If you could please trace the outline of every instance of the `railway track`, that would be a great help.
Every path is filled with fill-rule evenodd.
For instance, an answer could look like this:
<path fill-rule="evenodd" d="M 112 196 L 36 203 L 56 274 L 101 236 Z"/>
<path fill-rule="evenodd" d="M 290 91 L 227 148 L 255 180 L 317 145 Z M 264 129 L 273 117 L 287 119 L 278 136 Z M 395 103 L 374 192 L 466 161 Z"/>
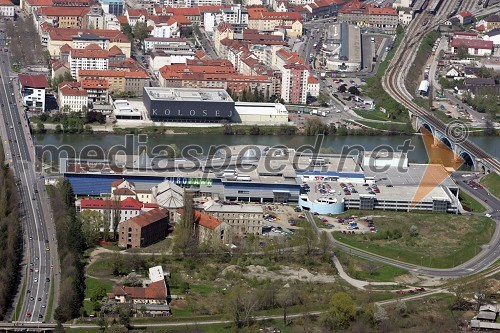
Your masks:
<path fill-rule="evenodd" d="M 433 30 L 438 27 L 440 23 L 446 19 L 448 14 L 456 4 L 455 1 L 445 1 L 434 16 L 424 13 L 418 14 L 415 19 L 411 22 L 399 47 L 390 63 L 387 71 L 383 78 L 382 83 L 386 91 L 396 100 L 403 105 L 414 114 L 421 117 L 437 129 L 445 133 L 449 132 L 448 126 L 436 117 L 413 102 L 414 97 L 408 91 L 405 86 L 404 81 L 407 71 L 415 56 L 421 40 L 428 32 Z M 471 142 L 467 140 L 459 143 L 477 158 L 486 162 L 490 165 L 498 172 L 500 171 L 500 162 L 495 158 L 488 154 Z M 474 5 L 474 0 L 463 0 L 462 7 L 467 8 Z"/>

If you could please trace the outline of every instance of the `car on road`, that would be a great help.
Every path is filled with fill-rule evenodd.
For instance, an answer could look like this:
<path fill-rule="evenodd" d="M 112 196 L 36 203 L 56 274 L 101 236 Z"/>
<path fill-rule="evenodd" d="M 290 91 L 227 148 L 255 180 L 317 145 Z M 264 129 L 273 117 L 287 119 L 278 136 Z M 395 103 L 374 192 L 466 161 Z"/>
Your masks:
<path fill-rule="evenodd" d="M 40 308 L 46 308 L 46 305 L 44 304 L 40 306 L 42 307 Z"/>
<path fill-rule="evenodd" d="M 30 297 L 30 301 L 34 301 L 34 297 Z"/>
<path fill-rule="evenodd" d="M 414 290 L 418 291 L 425 291 L 426 289 L 422 287 L 419 287 Z"/>
<path fill-rule="evenodd" d="M 39 301 L 42 301 L 42 299 L 40 298 L 36 299 Z"/>
<path fill-rule="evenodd" d="M 28 311 L 27 314 L 28 317 L 31 317 L 31 312 Z"/>
<path fill-rule="evenodd" d="M 28 289 L 27 292 L 28 294 L 31 293 L 31 290 Z"/>
<path fill-rule="evenodd" d="M 38 278 L 34 278 L 34 283 L 37 283 L 38 282 Z"/>
<path fill-rule="evenodd" d="M 41 319 L 43 318 L 43 315 L 41 314 L 39 314 L 38 318 Z"/>

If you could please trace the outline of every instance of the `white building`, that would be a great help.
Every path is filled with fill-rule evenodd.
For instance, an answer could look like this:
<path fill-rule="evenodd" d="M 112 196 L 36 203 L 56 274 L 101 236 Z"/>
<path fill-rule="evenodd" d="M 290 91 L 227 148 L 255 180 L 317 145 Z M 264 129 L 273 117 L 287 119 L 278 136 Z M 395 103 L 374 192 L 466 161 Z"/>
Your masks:
<path fill-rule="evenodd" d="M 23 101 L 24 106 L 34 110 L 41 111 L 45 111 L 45 90 L 48 86 L 47 78 L 43 75 L 37 75 L 19 74 L 18 77 L 19 84 L 19 88 Z"/>
<path fill-rule="evenodd" d="M 88 95 L 87 91 L 81 88 L 79 82 L 63 82 L 59 84 L 58 95 L 58 99 L 59 109 L 61 110 L 69 108 L 68 112 L 81 112 L 83 108 L 88 106 Z"/>
<path fill-rule="evenodd" d="M 399 20 L 400 24 L 405 25 L 409 25 L 413 18 L 414 14 L 415 13 L 411 10 L 401 10 L 398 12 Z"/>
<path fill-rule="evenodd" d="M 0 16 L 5 17 L 14 17 L 15 11 L 15 5 L 9 0 L 0 0 Z"/>
<path fill-rule="evenodd" d="M 285 106 L 279 103 L 265 103 L 243 102 L 235 102 L 235 112 L 233 115 L 232 121 L 236 123 L 253 124 L 288 124 L 288 112 Z"/>
<path fill-rule="evenodd" d="M 306 104 L 307 100 L 308 80 L 310 74 L 307 66 L 300 64 L 292 64 L 283 66 L 281 70 L 282 76 L 281 97 L 286 103 L 297 104 Z"/>
<path fill-rule="evenodd" d="M 94 44 L 92 44 L 82 49 L 72 49 L 69 55 L 68 61 L 70 65 L 71 74 L 73 78 L 77 78 L 78 70 L 107 70 L 109 66 L 109 52 Z"/>
<path fill-rule="evenodd" d="M 153 37 L 149 37 L 144 40 L 145 50 L 149 52 L 156 50 L 174 49 L 181 50 L 192 50 L 191 46 L 187 42 L 184 38 L 171 38 Z"/>
<path fill-rule="evenodd" d="M 188 59 L 194 59 L 194 51 L 191 50 L 187 51 L 179 50 L 181 51 L 166 51 L 160 50 L 162 51 L 153 51 L 150 53 L 149 62 L 150 68 L 155 72 L 160 70 L 160 68 L 174 64 L 185 64 Z"/>
<path fill-rule="evenodd" d="M 205 12 L 203 19 L 204 27 L 205 31 L 210 32 L 214 32 L 214 28 L 223 22 L 230 24 L 234 29 L 235 32 L 240 32 L 244 29 L 248 27 L 249 17 L 247 9 L 242 7 L 238 4 L 239 5 L 234 5 L 230 8 L 223 8 L 216 12 Z"/>
<path fill-rule="evenodd" d="M 163 38 L 172 38 L 176 37 L 176 38 L 180 37 L 180 30 L 178 24 L 176 20 L 172 18 L 170 18 L 167 22 L 163 23 L 159 23 L 155 25 L 154 26 L 152 33 L 153 38 L 154 37 Z"/>

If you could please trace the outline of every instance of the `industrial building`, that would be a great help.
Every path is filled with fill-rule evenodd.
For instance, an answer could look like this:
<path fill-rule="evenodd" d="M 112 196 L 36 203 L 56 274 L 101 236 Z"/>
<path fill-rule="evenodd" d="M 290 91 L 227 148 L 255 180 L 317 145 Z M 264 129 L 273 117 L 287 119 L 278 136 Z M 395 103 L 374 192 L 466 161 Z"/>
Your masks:
<path fill-rule="evenodd" d="M 326 67 L 330 70 L 349 72 L 359 71 L 362 67 L 362 57 L 361 34 L 360 27 L 343 22 L 345 23 L 335 24 L 329 27 L 325 44 L 322 51 L 325 55 L 326 61 Z"/>
<path fill-rule="evenodd" d="M 313 157 L 309 154 L 301 154 L 291 149 L 256 146 L 222 147 L 209 156 L 195 161 L 183 158 L 173 159 L 154 157 L 149 157 L 145 154 L 130 156 L 120 155 L 107 162 L 111 167 L 89 170 L 76 161 L 60 159 L 61 171 L 70 182 L 76 195 L 100 195 L 108 193 L 112 182 L 119 179 L 125 179 L 136 184 L 145 183 L 156 185 L 166 180 L 190 190 L 198 195 L 224 201 L 253 202 L 298 203 L 303 209 L 325 214 L 337 214 L 349 209 L 374 209 L 403 211 L 416 210 L 455 213 L 461 208 L 458 198 L 459 187 L 448 177 L 438 184 L 421 188 L 420 183 L 429 167 L 436 168 L 435 172 L 446 172 L 441 165 L 427 165 L 409 164 L 405 154 L 378 155 L 368 154 L 356 156 L 322 155 Z"/>

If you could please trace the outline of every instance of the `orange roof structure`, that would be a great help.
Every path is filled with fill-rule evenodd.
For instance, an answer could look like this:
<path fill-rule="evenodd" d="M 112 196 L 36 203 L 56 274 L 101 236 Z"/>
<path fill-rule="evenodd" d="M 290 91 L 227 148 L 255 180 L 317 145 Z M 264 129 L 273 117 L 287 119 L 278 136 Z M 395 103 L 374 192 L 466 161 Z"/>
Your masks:
<path fill-rule="evenodd" d="M 50 39 L 53 40 L 72 41 L 74 37 L 78 36 L 93 35 L 103 38 L 109 39 L 111 43 L 112 42 L 129 42 L 128 38 L 123 32 L 116 30 L 87 29 L 69 28 L 50 28 L 49 33 Z"/>
<path fill-rule="evenodd" d="M 70 6 L 51 6 L 49 7 L 42 7 L 37 10 L 37 13 L 42 16 L 51 17 L 71 17 L 69 16 L 83 17 L 89 12 L 89 8 L 84 7 Z"/>
<path fill-rule="evenodd" d="M 149 79 L 149 75 L 144 71 L 133 71 L 129 72 L 120 70 L 79 70 L 77 74 L 81 77 L 119 77 L 130 78 Z"/>
<path fill-rule="evenodd" d="M 81 81 L 81 85 L 83 89 L 107 89 L 109 88 L 109 84 L 107 80 L 101 79 L 84 79 Z"/>
<path fill-rule="evenodd" d="M 129 223 L 133 223 L 142 228 L 147 226 L 151 224 L 162 220 L 163 219 L 168 218 L 169 214 L 167 209 L 161 208 L 156 208 L 142 214 L 136 216 L 126 221 Z"/>

